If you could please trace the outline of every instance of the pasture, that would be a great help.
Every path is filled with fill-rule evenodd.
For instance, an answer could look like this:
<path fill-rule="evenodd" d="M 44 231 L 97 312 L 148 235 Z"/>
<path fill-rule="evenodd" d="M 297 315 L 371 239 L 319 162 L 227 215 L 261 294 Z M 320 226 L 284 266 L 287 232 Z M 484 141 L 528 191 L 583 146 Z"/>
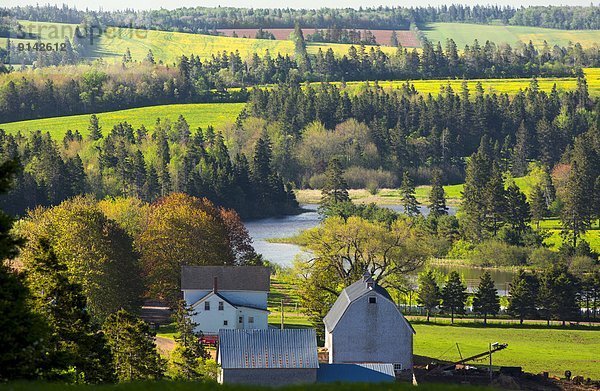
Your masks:
<path fill-rule="evenodd" d="M 547 41 L 551 48 L 554 45 L 567 46 L 571 43 L 579 42 L 584 47 L 592 46 L 600 41 L 600 30 L 565 30 L 523 26 L 487 25 L 460 23 L 430 23 L 419 27 L 428 39 L 434 43 L 441 42 L 443 46 L 448 38 L 452 38 L 461 51 L 465 45 L 471 46 L 476 38 L 482 47 L 487 40 L 495 42 L 496 44 L 507 43 L 513 46 L 519 41 L 527 43 L 531 40 L 534 45 L 538 47 L 542 46 L 544 41 Z"/>
<path fill-rule="evenodd" d="M 244 106 L 244 103 L 202 103 L 198 104 L 181 104 L 154 106 L 108 112 L 97 114 L 100 124 L 104 133 L 108 132 L 115 124 L 126 121 L 137 129 L 143 124 L 147 129 L 151 130 L 157 119 L 176 121 L 179 115 L 183 115 L 192 129 L 211 125 L 217 128 L 226 123 L 234 122 L 237 116 Z M 63 138 L 67 130 L 78 130 L 83 136 L 88 133 L 90 114 L 62 117 L 56 117 L 0 124 L 0 129 L 4 129 L 8 133 L 15 133 L 19 131 L 23 133 L 39 130 L 50 133 L 52 137 L 59 140 Z"/>
<path fill-rule="evenodd" d="M 465 357 L 486 351 L 490 343 L 508 343 L 508 348 L 493 355 L 493 364 L 505 366 L 522 366 L 525 371 L 532 373 L 547 371 L 552 375 L 563 376 L 566 369 L 575 374 L 600 379 L 600 360 L 597 353 L 600 349 L 600 332 L 597 328 L 591 329 L 548 328 L 544 326 L 521 326 L 508 327 L 504 325 L 491 325 L 484 327 L 480 324 L 467 323 L 450 326 L 447 322 L 431 324 L 413 322 L 416 333 L 414 340 L 414 354 L 436 360 L 457 361 L 460 357 L 455 344 L 459 343 L 461 354 Z"/>
<path fill-rule="evenodd" d="M 273 57 L 278 54 L 287 55 L 294 55 L 294 45 L 292 41 L 286 40 L 261 40 L 250 38 L 238 38 L 153 30 L 127 28 L 109 27 L 100 35 L 93 40 L 92 50 L 85 54 L 90 58 L 101 58 L 109 60 L 120 60 L 128 48 L 134 61 L 142 61 L 151 49 L 156 62 L 161 61 L 168 63 L 173 63 L 182 55 L 198 55 L 202 58 L 208 58 L 219 52 L 239 52 L 242 58 L 247 58 L 256 53 L 261 57 L 268 51 Z M 26 32 L 32 32 L 25 39 L 13 40 L 14 43 L 23 42 L 35 43 L 37 38 L 44 42 L 64 42 L 65 36 L 72 40 L 76 25 L 72 24 L 37 22 L 20 20 Z M 330 48 L 338 55 L 346 54 L 351 45 L 347 44 L 315 43 L 307 43 L 308 52 L 314 54 L 321 48 L 324 52 Z M 391 47 L 381 47 L 381 50 L 389 54 L 394 53 L 396 49 Z M 7 46 L 4 40 L 2 47 Z"/>

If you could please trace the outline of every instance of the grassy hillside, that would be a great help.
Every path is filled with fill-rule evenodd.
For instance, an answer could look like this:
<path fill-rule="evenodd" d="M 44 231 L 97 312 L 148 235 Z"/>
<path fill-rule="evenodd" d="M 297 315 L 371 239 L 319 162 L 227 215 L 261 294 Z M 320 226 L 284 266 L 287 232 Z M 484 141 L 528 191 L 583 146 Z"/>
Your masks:
<path fill-rule="evenodd" d="M 204 103 L 200 104 L 179 104 L 145 107 L 97 114 L 104 132 L 108 132 L 116 123 L 127 121 L 136 129 L 142 125 L 151 130 L 157 118 L 175 120 L 182 114 L 189 124 L 191 129 L 211 125 L 218 127 L 225 123 L 233 122 L 243 107 L 244 103 Z M 90 114 L 63 117 L 59 117 L 0 124 L 0 128 L 12 134 L 20 131 L 24 133 L 31 131 L 40 130 L 51 133 L 54 138 L 61 140 L 67 130 L 78 131 L 84 135 L 88 132 Z"/>
<path fill-rule="evenodd" d="M 246 38 L 240 38 L 148 30 L 109 27 L 99 39 L 93 43 L 93 50 L 88 55 L 93 58 L 120 59 L 129 47 L 133 60 L 142 61 L 151 49 L 156 60 L 170 63 L 175 62 L 177 58 L 183 54 L 189 55 L 194 54 L 206 58 L 223 51 L 232 52 L 239 51 L 240 55 L 245 58 L 257 53 L 261 56 L 268 50 L 274 57 L 277 53 L 293 55 L 294 51 L 293 41 L 285 40 L 261 40 Z M 64 42 L 65 37 L 72 39 L 76 25 L 66 24 L 24 21 L 20 21 L 26 31 L 30 31 L 40 38 L 42 42 Z M 316 53 L 320 48 L 324 51 L 331 48 L 339 55 L 346 54 L 351 45 L 322 43 L 308 43 L 308 53 Z M 397 49 L 390 47 L 382 47 L 383 52 L 392 53 Z M 14 40 L 13 43 L 24 42 L 36 43 L 34 39 L 28 40 Z M 2 45 L 6 45 L 5 40 Z"/>
<path fill-rule="evenodd" d="M 522 26 L 486 25 L 459 23 L 431 23 L 424 26 L 420 26 L 420 29 L 430 41 L 445 43 L 447 38 L 452 38 L 456 43 L 459 49 L 463 49 L 465 45 L 472 45 L 474 39 L 478 39 L 479 43 L 483 45 L 487 39 L 496 43 L 507 43 L 513 45 L 519 41 L 527 43 L 531 40 L 535 46 L 541 46 L 545 39 L 551 47 L 556 44 L 562 46 L 566 46 L 571 42 L 579 42 L 585 47 L 589 47 L 600 41 L 600 30 L 564 30 Z"/>

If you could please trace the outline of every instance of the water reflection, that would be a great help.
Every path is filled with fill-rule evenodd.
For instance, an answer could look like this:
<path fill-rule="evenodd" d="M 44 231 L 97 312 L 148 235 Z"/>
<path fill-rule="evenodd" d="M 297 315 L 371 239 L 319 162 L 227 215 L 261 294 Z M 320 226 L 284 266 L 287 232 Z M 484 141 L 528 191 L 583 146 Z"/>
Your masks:
<path fill-rule="evenodd" d="M 253 241 L 254 248 L 268 260 L 283 266 L 291 266 L 297 256 L 308 257 L 311 255 L 304 251 L 298 246 L 293 244 L 273 243 L 268 242 L 267 239 L 274 238 L 288 238 L 296 235 L 304 230 L 317 226 L 320 221 L 317 211 L 317 205 L 309 204 L 302 206 L 307 212 L 297 215 L 263 219 L 246 222 L 245 224 Z M 458 271 L 465 280 L 470 290 L 479 283 L 479 276 L 483 273 L 483 269 L 446 265 L 437 266 L 433 268 L 447 273 L 453 270 Z M 492 270 L 491 273 L 500 294 L 504 294 L 508 288 L 508 284 L 512 278 L 513 273 L 509 271 Z M 403 212 L 402 205 L 388 205 L 387 207 L 398 212 Z M 421 206 L 420 211 L 425 215 L 429 214 L 428 208 Z M 456 208 L 449 208 L 449 214 L 456 214 Z"/>

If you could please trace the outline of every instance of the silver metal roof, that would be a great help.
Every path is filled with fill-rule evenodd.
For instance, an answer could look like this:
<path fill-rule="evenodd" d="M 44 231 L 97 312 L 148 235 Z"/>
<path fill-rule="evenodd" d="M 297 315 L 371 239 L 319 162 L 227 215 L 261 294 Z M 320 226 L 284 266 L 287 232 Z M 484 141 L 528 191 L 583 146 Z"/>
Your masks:
<path fill-rule="evenodd" d="M 387 290 L 375 283 L 370 276 L 366 276 L 347 287 L 343 290 L 330 310 L 323 320 L 329 331 L 333 330 L 350 304 L 357 299 L 370 292 L 375 292 L 379 294 L 393 302 L 393 300 Z M 372 286 L 368 284 L 372 282 Z"/>
<path fill-rule="evenodd" d="M 270 287 L 270 268 L 261 266 L 183 266 L 181 270 L 181 289 L 213 290 L 215 276 L 217 279 L 217 290 L 223 290 L 252 291 L 259 291 L 268 292 Z"/>
<path fill-rule="evenodd" d="M 316 334 L 314 329 L 286 329 L 282 330 L 272 329 L 250 329 L 246 330 L 238 329 L 231 330 L 222 328 L 219 332 L 219 362 L 224 369 L 269 368 L 319 368 L 317 352 Z"/>

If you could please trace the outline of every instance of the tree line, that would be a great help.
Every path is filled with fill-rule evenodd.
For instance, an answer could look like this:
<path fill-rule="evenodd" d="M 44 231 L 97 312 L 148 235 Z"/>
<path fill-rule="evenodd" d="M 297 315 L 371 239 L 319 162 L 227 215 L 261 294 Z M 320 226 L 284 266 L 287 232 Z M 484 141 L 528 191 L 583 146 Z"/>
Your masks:
<path fill-rule="evenodd" d="M 342 28 L 401 30 L 408 30 L 410 23 L 454 22 L 488 24 L 499 21 L 505 24 L 566 29 L 599 29 L 598 6 L 538 6 L 516 7 L 492 5 L 473 5 L 451 4 L 453 5 L 405 7 L 362 7 L 358 9 L 346 8 L 294 9 L 274 8 L 270 9 L 223 7 L 214 8 L 206 7 L 189 7 L 170 10 L 165 9 L 141 11 L 131 10 L 108 11 L 78 10 L 74 8 L 49 5 L 37 6 L 7 7 L 0 9 L 1 13 L 18 19 L 79 24 L 83 21 L 99 26 L 143 27 L 160 30 L 199 33 L 213 29 L 250 28 L 292 28 L 296 22 L 307 28 L 329 28 L 335 26 Z"/>
<path fill-rule="evenodd" d="M 563 265 L 555 265 L 539 273 L 519 270 L 509 284 L 507 314 L 519 320 L 522 325 L 526 319 L 542 319 L 547 321 L 548 327 L 552 320 L 560 321 L 564 327 L 567 321 L 593 321 L 597 319 L 600 300 L 600 272 L 580 276 L 574 275 Z M 444 278 L 440 288 L 439 282 L 442 278 L 430 269 L 419 274 L 417 291 L 417 303 L 426 310 L 428 323 L 432 313 L 437 310 L 450 315 L 453 324 L 455 315 L 464 315 L 469 302 L 473 312 L 481 316 L 487 325 L 488 317 L 499 315 L 501 307 L 499 295 L 489 272 L 485 272 L 481 275 L 478 287 L 474 289 L 472 294 L 468 293 L 467 289 L 458 272 L 454 271 Z"/>
<path fill-rule="evenodd" d="M 120 65 L 84 64 L 77 66 L 60 66 L 47 73 L 22 71 L 0 76 L 0 114 L 5 122 L 44 117 L 108 111 L 159 104 L 202 102 L 241 102 L 247 99 L 246 87 L 259 84 L 277 84 L 289 82 L 320 81 L 346 81 L 439 78 L 461 78 L 569 76 L 582 76 L 581 67 L 600 65 L 600 51 L 596 48 L 583 49 L 578 43 L 565 48 L 546 45 L 537 50 L 532 44 L 521 44 L 514 48 L 487 42 L 482 46 L 476 41 L 460 52 L 452 39 L 448 40 L 444 48 L 440 43 L 435 45 L 425 42 L 422 52 L 400 48 L 391 56 L 376 48 L 367 48 L 363 45 L 350 47 L 347 54 L 338 58 L 331 49 L 310 55 L 306 52 L 306 44 L 300 29 L 294 34 L 296 50 L 294 57 L 278 54 L 274 56 L 267 52 L 262 58 L 256 53 L 244 60 L 238 52 L 217 53 L 206 59 L 194 55 L 181 57 L 176 65 L 157 64 L 151 51 L 142 59 L 133 59 L 127 50 Z M 226 91 L 232 87 L 242 88 Z"/>
<path fill-rule="evenodd" d="M 150 202 L 174 192 L 182 192 L 199 197 L 206 197 L 221 206 L 234 209 L 246 218 L 268 216 L 295 212 L 298 205 L 290 188 L 273 169 L 271 142 L 267 134 L 258 138 L 252 151 L 247 155 L 241 153 L 231 157 L 222 136 L 211 128 L 192 130 L 182 116 L 174 123 L 158 119 L 153 130 L 149 131 L 143 126 L 135 130 L 127 122 L 116 124 L 104 137 L 101 122 L 92 114 L 86 138 L 77 131 L 68 131 L 62 141 L 53 140 L 48 133 L 33 132 L 26 136 L 20 134 L 8 135 L 0 131 L 0 161 L 17 159 L 23 167 L 13 189 L 0 197 L 0 206 L 12 214 L 20 215 L 39 206 L 51 206 L 77 195 L 90 193 L 99 198 L 110 196 L 136 197 Z"/>

